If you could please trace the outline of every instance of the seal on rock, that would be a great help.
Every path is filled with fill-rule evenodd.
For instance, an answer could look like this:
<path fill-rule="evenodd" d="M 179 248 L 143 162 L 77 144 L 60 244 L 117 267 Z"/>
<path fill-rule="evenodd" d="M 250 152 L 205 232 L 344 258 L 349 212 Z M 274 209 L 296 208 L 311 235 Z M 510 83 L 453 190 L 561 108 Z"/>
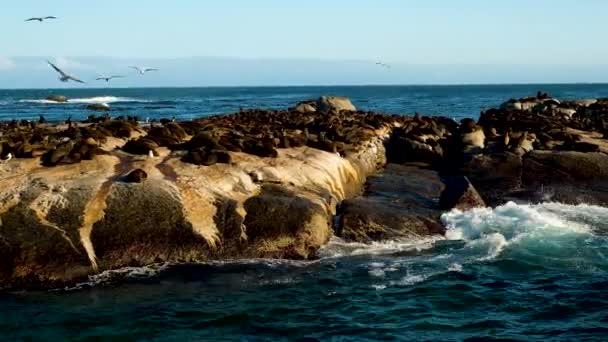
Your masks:
<path fill-rule="evenodd" d="M 129 183 L 142 183 L 146 178 L 147 180 L 147 174 L 144 170 L 137 168 L 139 169 L 134 170 L 128 174 L 125 178 L 125 181 Z"/>

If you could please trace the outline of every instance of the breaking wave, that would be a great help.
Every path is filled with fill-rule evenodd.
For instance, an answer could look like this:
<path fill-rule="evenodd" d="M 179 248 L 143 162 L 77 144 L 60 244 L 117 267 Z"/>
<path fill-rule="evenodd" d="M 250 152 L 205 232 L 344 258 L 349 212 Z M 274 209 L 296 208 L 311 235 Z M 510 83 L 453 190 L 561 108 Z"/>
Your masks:
<path fill-rule="evenodd" d="M 216 261 L 198 264 L 158 264 L 142 267 L 131 267 L 108 271 L 90 277 L 88 282 L 81 284 L 72 289 L 79 289 L 102 285 L 138 281 L 149 278 L 180 277 L 184 274 L 199 274 L 232 273 L 245 275 L 249 273 L 266 274 L 263 278 L 248 279 L 251 283 L 285 285 L 297 282 L 293 274 L 300 272 L 318 272 L 317 267 L 333 267 L 337 264 L 346 264 L 362 271 L 367 276 L 370 288 L 380 291 L 393 287 L 405 287 L 420 286 L 433 279 L 451 274 L 474 272 L 477 267 L 491 266 L 500 267 L 500 262 L 513 262 L 521 266 L 521 271 L 525 272 L 527 268 L 586 273 L 608 269 L 608 241 L 604 233 L 608 231 L 608 208 L 585 205 L 568 205 L 556 203 L 529 205 L 508 203 L 496 208 L 484 208 L 465 211 L 454 210 L 441 216 L 441 220 L 447 228 L 446 236 L 435 236 L 417 240 L 374 242 L 370 244 L 347 242 L 335 237 L 319 251 L 317 261 L 301 261 L 258 259 L 227 261 Z"/>

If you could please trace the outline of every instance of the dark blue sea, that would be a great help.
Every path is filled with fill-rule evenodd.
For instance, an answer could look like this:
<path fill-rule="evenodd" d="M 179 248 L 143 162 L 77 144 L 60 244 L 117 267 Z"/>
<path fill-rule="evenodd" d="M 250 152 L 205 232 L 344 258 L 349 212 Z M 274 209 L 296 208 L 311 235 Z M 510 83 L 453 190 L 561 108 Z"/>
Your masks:
<path fill-rule="evenodd" d="M 443 115 L 456 118 L 477 117 L 481 110 L 497 106 L 508 99 L 534 95 L 541 90 L 559 98 L 570 99 L 608 97 L 608 85 L 582 84 L 578 85 L 481 85 L 459 86 L 354 86 L 332 87 L 273 87 L 219 88 L 178 88 L 74 89 L 12 90 L 0 90 L 0 121 L 16 118 L 35 120 L 42 114 L 49 120 L 59 121 L 67 119 L 70 115 L 75 119 L 85 118 L 92 113 L 86 110 L 87 104 L 98 103 L 105 103 L 112 107 L 112 116 L 129 115 L 136 115 L 142 118 L 175 117 L 182 120 L 188 120 L 206 115 L 236 112 L 241 108 L 285 109 L 300 101 L 318 97 L 322 95 L 337 95 L 348 96 L 359 109 L 377 111 L 392 114 L 407 114 L 412 115 L 416 112 L 429 115 Z M 70 101 L 62 104 L 54 103 L 45 99 L 51 95 L 63 95 L 68 97 Z"/>
<path fill-rule="evenodd" d="M 419 341 L 604 341 L 608 340 L 608 208 L 585 205 L 572 206 L 557 203 L 523 204 L 509 203 L 499 207 L 445 213 L 442 219 L 448 230 L 446 237 L 413 241 L 385 241 L 370 245 L 347 243 L 334 238 L 319 254 L 316 261 L 241 260 L 203 264 L 159 264 L 104 272 L 72 288 L 41 292 L 0 293 L 0 335 L 3 341 L 23 340 L 194 341 Z M 144 117 L 175 117 L 187 119 L 215 113 L 233 112 L 241 108 L 284 108 L 300 100 L 327 94 L 348 95 L 359 108 L 399 114 L 418 112 L 452 117 L 477 116 L 480 110 L 497 105 L 509 98 L 530 95 L 542 90 L 560 98 L 608 97 L 608 85 L 518 85 L 514 86 L 335 87 L 66 90 L 0 90 L 0 119 L 19 118 L 35 119 L 41 114 L 55 120 L 89 115 L 83 106 L 93 101 L 108 102 L 117 112 Z M 74 99 L 72 104 L 51 104 L 40 101 L 53 93 L 60 93 Z"/>

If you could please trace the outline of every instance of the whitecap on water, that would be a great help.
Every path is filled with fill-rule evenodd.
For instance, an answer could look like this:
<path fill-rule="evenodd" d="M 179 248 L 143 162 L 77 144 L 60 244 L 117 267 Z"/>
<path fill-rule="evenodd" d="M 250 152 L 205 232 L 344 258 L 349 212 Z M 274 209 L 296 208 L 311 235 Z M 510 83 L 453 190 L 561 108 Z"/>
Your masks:
<path fill-rule="evenodd" d="M 23 99 L 18 102 L 25 103 L 52 104 L 59 104 L 57 105 L 66 104 L 72 104 L 76 103 L 81 104 L 105 104 L 119 102 L 139 102 L 144 103 L 151 102 L 147 100 L 132 98 L 124 97 L 104 96 L 97 97 L 85 98 L 80 98 L 68 99 L 68 102 L 58 102 L 45 99 Z"/>

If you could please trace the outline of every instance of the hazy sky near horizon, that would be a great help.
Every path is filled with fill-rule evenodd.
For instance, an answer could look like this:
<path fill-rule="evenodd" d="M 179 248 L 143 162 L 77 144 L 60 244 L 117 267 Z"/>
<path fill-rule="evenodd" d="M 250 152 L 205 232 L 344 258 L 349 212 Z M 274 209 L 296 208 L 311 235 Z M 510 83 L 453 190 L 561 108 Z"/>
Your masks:
<path fill-rule="evenodd" d="M 503 1 L 469 0 L 458 1 L 442 0 L 235 0 L 210 1 L 188 0 L 115 0 L 93 1 L 71 0 L 4 0 L 0 16 L 0 79 L 3 72 L 17 67 L 18 61 L 15 57 L 36 56 L 55 58 L 80 57 L 108 57 L 166 59 L 215 56 L 219 57 L 367 61 L 382 60 L 392 64 L 457 65 L 565 65 L 583 67 L 596 66 L 606 72 L 608 46 L 602 42 L 608 30 L 605 24 L 608 0 L 515 0 Z M 41 23 L 24 21 L 27 17 L 53 15 L 60 19 Z"/>

